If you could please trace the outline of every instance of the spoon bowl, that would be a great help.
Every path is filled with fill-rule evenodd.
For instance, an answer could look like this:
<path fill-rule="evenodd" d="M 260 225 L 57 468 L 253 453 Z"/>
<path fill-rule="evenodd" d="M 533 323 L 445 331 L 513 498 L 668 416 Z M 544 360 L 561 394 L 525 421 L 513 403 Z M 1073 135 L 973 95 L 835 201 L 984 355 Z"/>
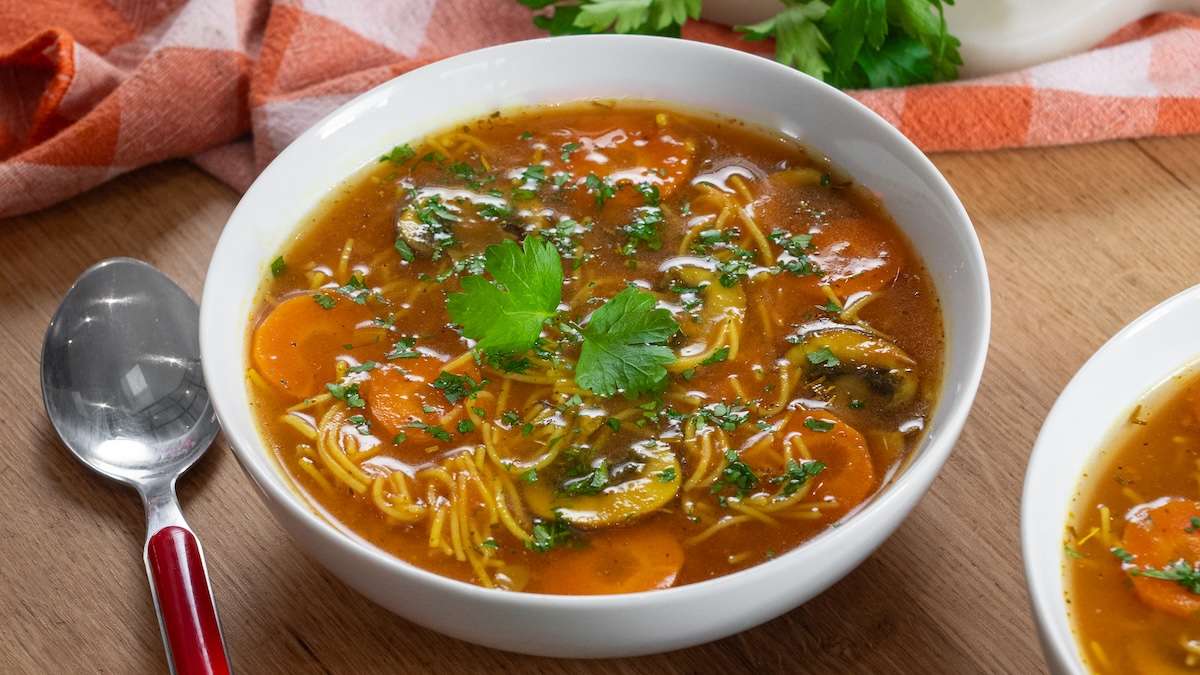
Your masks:
<path fill-rule="evenodd" d="M 43 346 L 41 376 L 44 404 L 50 421 L 68 449 L 85 465 L 102 475 L 137 489 L 145 506 L 148 528 L 144 559 L 172 673 L 203 674 L 230 672 L 200 544 L 181 514 L 175 495 L 175 482 L 205 451 L 220 430 L 202 374 L 198 338 L 198 306 L 178 286 L 151 265 L 125 257 L 102 261 L 85 271 L 69 290 L 49 325 Z"/>
<path fill-rule="evenodd" d="M 43 347 L 42 392 L 48 416 L 67 447 L 81 462 L 102 475 L 136 488 L 177 475 L 195 463 L 215 437 L 219 429 L 203 379 L 199 358 L 197 305 L 176 285 L 151 265 L 125 257 L 106 260 L 88 269 L 70 289 L 50 324 Z"/>

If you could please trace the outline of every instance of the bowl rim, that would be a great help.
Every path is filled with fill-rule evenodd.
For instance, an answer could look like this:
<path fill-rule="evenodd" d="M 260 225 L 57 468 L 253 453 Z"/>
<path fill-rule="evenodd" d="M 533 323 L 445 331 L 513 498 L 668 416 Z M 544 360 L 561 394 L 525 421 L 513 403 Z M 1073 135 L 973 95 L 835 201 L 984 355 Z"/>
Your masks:
<path fill-rule="evenodd" d="M 283 481 L 277 466 L 265 471 L 242 456 L 266 455 L 271 464 L 277 463 L 256 428 L 247 439 L 228 431 L 227 414 L 220 396 L 212 396 L 214 408 L 226 431 L 225 435 L 242 468 L 270 501 L 322 538 L 322 544 L 356 557 L 363 557 L 392 573 L 445 592 L 515 608 L 634 608 L 692 595 L 711 593 L 719 586 L 747 586 L 795 560 L 798 553 L 819 549 L 840 550 L 872 521 L 879 521 L 893 508 L 904 512 L 924 495 L 954 447 L 974 401 L 986 361 L 991 329 L 991 296 L 986 264 L 977 234 L 961 201 L 936 166 L 898 129 L 851 96 L 823 82 L 773 60 L 731 48 L 690 40 L 654 36 L 605 34 L 539 38 L 473 50 L 422 66 L 379 84 L 340 105 L 304 131 L 261 171 L 234 209 L 214 249 L 206 277 L 201 305 L 201 352 L 206 380 L 215 381 L 227 367 L 203 358 L 207 343 L 216 340 L 218 313 L 207 301 L 220 281 L 213 272 L 230 244 L 230 227 L 267 177 L 285 167 L 298 147 L 315 142 L 329 126 L 343 127 L 354 122 L 346 118 L 370 108 L 375 99 L 384 98 L 410 75 L 435 73 L 518 50 L 542 49 L 551 44 L 568 51 L 581 41 L 604 44 L 614 50 L 633 44 L 653 44 L 657 50 L 673 50 L 675 59 L 703 53 L 709 57 L 741 62 L 749 68 L 775 69 L 801 81 L 878 126 L 891 152 L 906 159 L 948 209 L 950 222 L 966 236 L 968 258 L 957 263 L 966 269 L 980 312 L 975 339 L 945 335 L 947 345 L 959 339 L 968 366 L 951 381 L 948 366 L 942 374 L 943 390 L 933 416 L 943 416 L 937 438 L 932 438 L 928 429 L 910 464 L 889 484 L 881 488 L 869 501 L 831 527 L 771 560 L 724 575 L 678 587 L 634 593 L 580 596 L 519 592 L 499 592 L 432 572 L 391 554 L 329 522 Z M 946 383 L 958 383 L 951 396 Z M 587 97 L 571 97 L 562 102 L 583 100 Z M 723 114 L 718 109 L 700 112 Z"/>
<path fill-rule="evenodd" d="M 1065 560 L 1061 537 L 1057 537 L 1054 571 L 1037 565 L 1037 553 L 1049 544 L 1036 525 L 1045 520 L 1043 509 L 1052 499 L 1059 505 L 1065 504 L 1069 516 L 1071 503 L 1078 493 L 1084 476 L 1080 473 L 1071 476 L 1070 488 L 1062 495 L 1049 494 L 1052 485 L 1042 486 L 1048 463 L 1061 448 L 1053 439 L 1070 406 L 1096 388 L 1092 380 L 1111 369 L 1110 363 L 1118 358 L 1114 354 L 1156 341 L 1154 329 L 1162 327 L 1164 318 L 1183 312 L 1200 313 L 1200 284 L 1178 292 L 1155 305 L 1122 327 L 1099 347 L 1080 367 L 1062 390 L 1047 414 L 1033 446 L 1024 476 L 1019 518 L 1020 522 L 1023 567 L 1033 615 L 1047 659 L 1076 673 L 1088 672 L 1065 600 Z M 1167 358 L 1176 365 L 1155 370 L 1155 377 L 1147 377 L 1151 383 L 1143 388 L 1134 387 L 1109 399 L 1120 403 L 1119 409 L 1131 409 L 1180 373 L 1196 369 L 1200 353 L 1199 348 L 1182 358 Z M 1119 432 L 1120 420 L 1115 416 L 1097 431 L 1098 443 L 1078 443 L 1069 455 L 1084 455 L 1084 471 L 1096 463 L 1106 441 Z M 1067 523 L 1064 519 L 1055 529 L 1060 535 Z"/>

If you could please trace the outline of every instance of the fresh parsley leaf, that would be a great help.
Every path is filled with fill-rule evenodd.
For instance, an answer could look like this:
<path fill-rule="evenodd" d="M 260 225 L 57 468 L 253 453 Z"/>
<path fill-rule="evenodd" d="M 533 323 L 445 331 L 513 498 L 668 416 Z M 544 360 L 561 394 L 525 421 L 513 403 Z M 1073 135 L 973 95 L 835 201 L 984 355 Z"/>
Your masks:
<path fill-rule="evenodd" d="M 580 386 L 602 396 L 610 396 L 620 391 L 631 397 L 641 393 L 657 390 L 666 380 L 667 371 L 664 366 L 675 361 L 675 353 L 664 343 L 680 329 L 668 310 L 656 308 L 656 297 L 649 293 L 628 286 L 593 313 L 589 322 L 582 330 L 584 340 L 576 368 L 575 379 Z"/>
<path fill-rule="evenodd" d="M 757 24 L 746 26 L 738 26 L 734 29 L 743 34 L 746 40 L 757 41 L 775 38 L 775 58 L 779 62 L 797 69 L 819 79 L 825 79 L 831 69 L 825 57 L 830 52 L 830 46 L 818 23 L 829 10 L 829 5 L 817 0 L 801 4 L 792 4 L 773 17 Z"/>
<path fill-rule="evenodd" d="M 349 367 L 347 372 L 354 373 L 359 373 L 368 372 L 376 368 L 378 364 L 374 361 L 368 360 L 358 365 Z"/>
<path fill-rule="evenodd" d="M 475 429 L 474 423 L 469 419 L 464 419 L 459 422 L 457 426 L 457 430 L 460 434 L 464 434 L 469 433 Z"/>
<path fill-rule="evenodd" d="M 665 483 L 669 483 L 675 481 L 678 474 L 674 466 L 662 470 L 656 476 L 659 481 Z"/>
<path fill-rule="evenodd" d="M 523 248 L 510 240 L 488 247 L 485 252 L 485 269 L 492 277 L 491 282 L 478 275 L 462 278 L 463 292 L 450 295 L 447 299 L 447 308 L 452 320 L 462 326 L 465 336 L 477 341 L 476 348 L 483 352 L 521 353 L 532 347 L 539 335 L 543 322 L 555 313 L 562 297 L 563 272 L 559 255 L 555 248 L 540 237 L 530 236 L 525 239 Z"/>
<path fill-rule="evenodd" d="M 315 302 L 324 309 L 328 310 L 331 309 L 335 306 L 336 302 L 334 298 L 324 293 L 317 293 L 312 296 Z"/>
<path fill-rule="evenodd" d="M 562 146 L 560 156 L 561 162 L 566 163 L 570 161 L 570 156 L 572 153 L 580 148 L 580 144 L 576 142 L 568 142 Z"/>
<path fill-rule="evenodd" d="M 643 196 L 646 206 L 655 207 L 659 207 L 661 199 L 659 190 L 657 186 L 651 183 L 644 183 L 637 183 L 637 189 Z"/>
<path fill-rule="evenodd" d="M 270 270 L 273 277 L 280 277 L 286 270 L 286 264 L 282 256 L 278 256 L 270 263 Z"/>

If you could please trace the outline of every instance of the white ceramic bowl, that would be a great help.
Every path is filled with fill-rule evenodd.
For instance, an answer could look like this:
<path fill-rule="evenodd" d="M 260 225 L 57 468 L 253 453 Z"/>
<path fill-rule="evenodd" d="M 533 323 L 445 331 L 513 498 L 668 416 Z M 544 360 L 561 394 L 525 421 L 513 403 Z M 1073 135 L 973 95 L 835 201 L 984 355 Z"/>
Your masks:
<path fill-rule="evenodd" d="M 1195 327 L 1200 324 L 1200 285 L 1174 296 L 1139 317 L 1113 337 L 1088 360 L 1069 383 L 1052 408 L 1040 431 L 1026 472 L 1021 510 L 1021 531 L 1025 572 L 1040 638 L 1050 669 L 1056 673 L 1084 674 L 1085 670 L 1067 611 L 1064 593 L 1064 555 L 1063 539 L 1071 502 L 1079 487 L 1080 480 L 1118 424 L 1127 419 L 1135 406 L 1158 385 L 1198 361 L 1200 350 L 1195 341 Z"/>
<path fill-rule="evenodd" d="M 488 646 L 541 655 L 592 657 L 631 655 L 671 650 L 720 638 L 764 622 L 803 603 L 848 573 L 893 531 L 927 489 L 950 452 L 970 408 L 984 364 L 990 321 L 988 284 L 981 249 L 965 211 L 942 176 L 918 150 L 885 121 L 837 90 L 772 61 L 719 47 L 680 40 L 631 36 L 591 36 L 526 41 L 469 53 L 421 68 L 373 89 L 336 110 L 296 140 L 255 181 L 231 216 L 211 260 L 201 311 L 201 346 L 207 383 L 227 438 L 274 514 L 301 547 L 355 589 L 398 614 L 437 631 Z M 719 579 L 667 590 L 616 596 L 570 597 L 494 591 L 445 578 L 407 564 L 347 534 L 317 515 L 293 490 L 258 435 L 243 380 L 247 362 L 247 322 L 255 292 L 271 260 L 323 197 L 386 148 L 497 109 L 590 98 L 649 99 L 735 117 L 797 137 L 878 194 L 925 259 L 942 301 L 948 335 L 944 386 L 916 459 L 901 477 L 849 520 L 775 560 Z"/>

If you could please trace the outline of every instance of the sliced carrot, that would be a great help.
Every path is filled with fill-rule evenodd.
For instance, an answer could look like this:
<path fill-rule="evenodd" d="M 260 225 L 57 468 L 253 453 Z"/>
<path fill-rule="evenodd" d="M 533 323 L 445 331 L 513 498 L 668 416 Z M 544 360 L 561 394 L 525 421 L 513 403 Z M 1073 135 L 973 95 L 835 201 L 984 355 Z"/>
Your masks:
<path fill-rule="evenodd" d="M 888 287 L 895 281 L 903 265 L 904 245 L 881 226 L 867 219 L 855 218 L 844 218 L 831 221 L 813 236 L 811 258 L 821 270 L 823 282 L 830 284 L 838 295 L 844 299 L 850 295 L 864 291 L 877 291 Z"/>
<path fill-rule="evenodd" d="M 1200 518 L 1200 502 L 1181 498 L 1173 498 L 1152 509 L 1134 511 L 1123 533 L 1123 548 L 1133 556 L 1132 564 L 1139 568 L 1165 568 L 1181 560 L 1190 565 L 1200 561 L 1200 530 L 1194 526 L 1193 519 Z M 1145 604 L 1169 614 L 1185 618 L 1195 618 L 1200 610 L 1200 597 L 1174 581 L 1134 575 L 1132 579 L 1135 592 Z"/>
<path fill-rule="evenodd" d="M 252 339 L 252 356 L 255 366 L 266 380 L 281 390 L 300 398 L 314 394 L 325 383 L 335 380 L 335 358 L 341 351 L 343 345 L 349 342 L 356 326 L 371 318 L 370 310 L 346 299 L 338 299 L 330 309 L 324 309 L 309 292 L 288 298 L 276 306 L 255 329 Z"/>
<path fill-rule="evenodd" d="M 783 434 L 785 444 L 792 435 L 798 435 L 812 458 L 825 464 L 825 468 L 817 477 L 811 493 L 814 501 L 830 498 L 837 499 L 839 511 L 846 511 L 859 504 L 874 492 L 878 481 L 866 441 L 861 433 L 832 414 L 822 411 L 810 411 L 798 410 L 793 415 Z"/>
<path fill-rule="evenodd" d="M 628 593 L 671 587 L 674 583 L 684 562 L 684 552 L 676 536 L 664 527 L 641 525 L 628 529 L 620 528 L 603 531 L 590 535 L 585 546 L 577 549 L 569 548 L 549 553 L 540 575 L 529 590 L 555 594 L 588 595 Z"/>
<path fill-rule="evenodd" d="M 441 417 L 453 407 L 442 392 L 432 385 L 445 365 L 440 359 L 428 356 L 417 358 L 399 360 L 373 370 L 361 387 L 369 415 L 392 436 L 400 433 L 413 434 L 413 422 L 429 425 L 438 425 Z M 473 363 L 466 367 L 459 369 L 457 374 L 470 376 L 475 382 L 479 381 L 478 371 Z M 420 441 L 439 442 L 436 437 L 426 434 Z M 466 404 L 460 400 L 457 405 Z"/>

